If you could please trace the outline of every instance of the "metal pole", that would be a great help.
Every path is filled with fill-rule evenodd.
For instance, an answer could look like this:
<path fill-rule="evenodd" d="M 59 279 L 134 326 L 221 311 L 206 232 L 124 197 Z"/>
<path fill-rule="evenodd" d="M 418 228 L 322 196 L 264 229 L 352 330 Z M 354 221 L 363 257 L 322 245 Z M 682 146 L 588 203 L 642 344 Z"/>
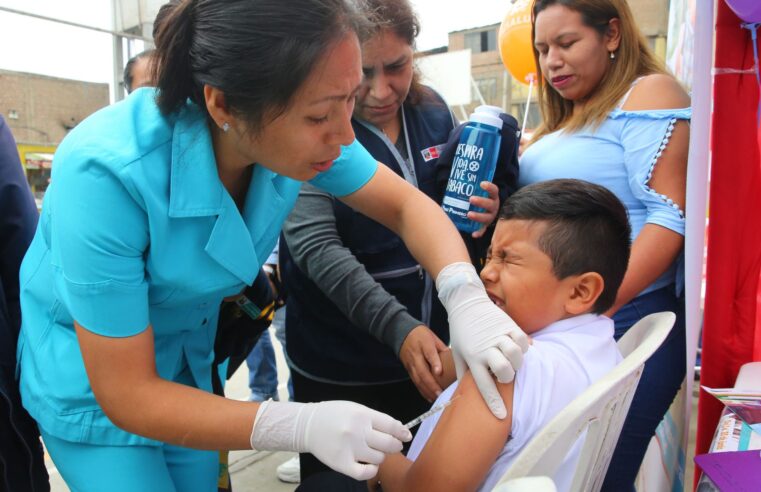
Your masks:
<path fill-rule="evenodd" d="M 0 6 L 0 11 L 25 16 L 75 27 L 99 32 L 130 39 L 135 39 L 147 42 L 152 42 L 152 38 L 138 35 L 95 27 L 64 20 L 54 18 L 10 8 L 6 7 Z M 114 2 L 114 11 L 116 6 Z"/>
<path fill-rule="evenodd" d="M 465 105 L 459 105 L 460 113 L 461 111 L 462 121 L 467 121 L 468 119 L 468 115 L 464 106 Z"/>
<path fill-rule="evenodd" d="M 687 402 L 684 406 L 684 430 L 689 428 L 692 407 L 689 403 L 693 393 L 695 362 L 699 335 L 702 322 L 701 297 L 701 283 L 703 268 L 703 256 L 705 243 L 710 153 L 712 95 L 713 91 L 712 82 L 713 48 L 715 27 L 714 14 L 714 2 L 698 1 L 695 5 L 694 45 L 692 65 L 692 111 L 687 172 L 686 228 L 685 241 L 685 289 L 687 344 L 686 390 L 685 395 Z M 689 432 L 685 432 L 682 438 L 682 450 L 687 448 Z"/>
<path fill-rule="evenodd" d="M 503 84 L 502 91 L 503 89 L 502 98 L 502 108 L 504 112 L 509 114 L 508 105 L 508 92 L 509 88 L 508 81 L 509 74 L 505 69 L 502 74 L 502 80 Z"/>
<path fill-rule="evenodd" d="M 114 32 L 112 33 L 113 57 L 113 101 L 117 102 L 125 98 L 125 90 L 123 80 L 123 69 L 124 65 L 123 46 L 124 37 Z M 112 0 L 113 25 L 115 29 L 119 25 L 120 0 Z"/>
<path fill-rule="evenodd" d="M 471 74 L 471 82 L 472 86 L 476 93 L 482 105 L 486 105 L 486 103 L 482 95 L 480 90 L 477 85 L 474 78 L 473 78 Z"/>
<path fill-rule="evenodd" d="M 529 84 L 528 94 L 524 113 L 522 125 L 521 130 L 521 135 L 524 134 L 529 112 L 529 108 L 531 103 L 531 99 L 534 80 L 535 79 L 531 78 Z"/>

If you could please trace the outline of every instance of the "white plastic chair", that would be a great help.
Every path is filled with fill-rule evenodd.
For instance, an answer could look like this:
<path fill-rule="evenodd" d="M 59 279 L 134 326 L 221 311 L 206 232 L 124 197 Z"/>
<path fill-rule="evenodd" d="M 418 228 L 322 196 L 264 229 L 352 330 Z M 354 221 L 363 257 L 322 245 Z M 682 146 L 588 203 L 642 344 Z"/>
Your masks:
<path fill-rule="evenodd" d="M 552 479 L 544 476 L 539 477 L 526 477 L 513 479 L 500 484 L 491 492 L 558 492 Z"/>
<path fill-rule="evenodd" d="M 495 490 L 502 484 L 517 478 L 531 476 L 553 476 L 578 438 L 586 431 L 586 437 L 576 467 L 570 490 L 574 492 L 598 492 L 601 486 L 645 363 L 665 340 L 675 321 L 675 313 L 663 312 L 646 316 L 630 328 L 617 344 L 625 359 L 604 377 L 589 387 L 554 418 L 522 451 L 502 477 Z"/>
<path fill-rule="evenodd" d="M 746 363 L 741 366 L 736 379 L 734 387 L 740 389 L 761 391 L 761 361 L 757 362 L 750 362 Z"/>

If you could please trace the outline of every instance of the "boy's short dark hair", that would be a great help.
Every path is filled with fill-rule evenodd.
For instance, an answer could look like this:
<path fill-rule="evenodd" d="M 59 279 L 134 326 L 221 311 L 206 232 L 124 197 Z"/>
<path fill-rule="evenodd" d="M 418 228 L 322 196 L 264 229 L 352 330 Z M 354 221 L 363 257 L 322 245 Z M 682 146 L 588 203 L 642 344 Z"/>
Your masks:
<path fill-rule="evenodd" d="M 594 311 L 600 315 L 613 305 L 628 265 L 631 242 L 631 232 L 626 209 L 618 198 L 606 188 L 589 182 L 573 179 L 556 179 L 541 182 L 524 187 L 508 198 L 500 212 L 499 218 L 505 220 L 522 220 L 546 222 L 547 226 L 538 241 L 538 247 L 552 259 L 554 275 L 559 279 L 594 271 L 601 275 L 604 281 L 604 288 L 594 306 Z"/>

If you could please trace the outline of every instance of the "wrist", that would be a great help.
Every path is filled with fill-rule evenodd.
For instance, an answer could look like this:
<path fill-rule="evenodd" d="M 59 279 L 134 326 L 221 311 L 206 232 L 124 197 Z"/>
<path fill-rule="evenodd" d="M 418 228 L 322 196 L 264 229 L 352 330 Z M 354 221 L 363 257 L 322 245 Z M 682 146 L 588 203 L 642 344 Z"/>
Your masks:
<path fill-rule="evenodd" d="M 404 311 L 399 313 L 391 323 L 393 327 L 389 332 L 384 342 L 392 348 L 399 358 L 400 353 L 405 342 L 412 331 L 419 326 L 424 324 L 410 315 L 407 311 Z"/>
<path fill-rule="evenodd" d="M 467 262 L 458 262 L 447 265 L 443 268 L 436 279 L 436 286 L 439 298 L 448 312 L 453 308 L 455 304 L 472 297 L 472 294 L 479 292 L 485 296 L 485 290 L 476 270 L 472 264 Z"/>
<path fill-rule="evenodd" d="M 459 283 L 465 282 L 473 279 L 473 277 L 478 278 L 475 268 L 470 262 L 461 261 L 451 263 L 442 268 L 436 279 L 436 287 L 439 292 L 451 286 L 455 286 Z"/>
<path fill-rule="evenodd" d="M 304 421 L 311 415 L 310 404 L 294 402 L 278 402 L 270 400 L 261 403 L 255 418 L 250 441 L 252 449 L 261 450 L 283 451 L 306 452 L 304 432 L 306 426 Z"/>

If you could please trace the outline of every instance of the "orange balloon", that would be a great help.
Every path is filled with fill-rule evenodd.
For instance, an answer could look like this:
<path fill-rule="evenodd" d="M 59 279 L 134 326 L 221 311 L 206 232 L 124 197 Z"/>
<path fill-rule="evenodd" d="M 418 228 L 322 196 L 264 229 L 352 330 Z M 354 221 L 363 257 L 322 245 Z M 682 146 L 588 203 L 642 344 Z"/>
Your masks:
<path fill-rule="evenodd" d="M 536 80 L 537 72 L 531 42 L 531 9 L 533 4 L 532 0 L 518 0 L 510 6 L 500 27 L 498 36 L 500 53 L 503 63 L 512 76 L 520 82 L 528 85 L 531 80 Z"/>

